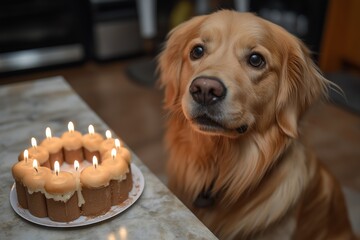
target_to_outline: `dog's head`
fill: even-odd
[[[322,77],[310,57],[308,49],[296,38],[278,26],[249,13],[240,13],[224,10],[208,15],[196,17],[180,25],[171,32],[163,52],[159,55],[160,80],[165,88],[165,107],[174,112],[181,112],[185,118],[195,130],[205,134],[235,137],[245,134],[250,131],[263,132],[272,125],[276,124],[283,133],[293,138],[297,137],[297,129],[298,121],[302,114],[314,100],[326,93],[328,81]]]

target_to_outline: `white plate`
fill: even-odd
[[[119,214],[124,211],[135,203],[141,195],[144,189],[144,178],[140,170],[136,165],[132,163],[131,165],[133,180],[133,188],[129,194],[129,198],[123,203],[117,206],[112,206],[110,210],[106,214],[92,218],[82,216],[75,220],[70,222],[56,222],[51,220],[47,217],[43,218],[39,218],[32,215],[28,210],[23,208],[19,206],[17,198],[15,183],[12,187],[10,193],[10,201],[11,205],[15,212],[23,218],[29,221],[43,226],[64,228],[71,227],[75,227],[84,226],[100,222],[106,220],[115,216]]]

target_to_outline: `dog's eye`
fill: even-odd
[[[254,53],[249,56],[248,62],[252,67],[259,68],[264,66],[265,62],[262,55],[261,55],[257,53]]]
[[[201,45],[195,45],[197,46],[193,47],[190,53],[190,56],[191,60],[195,60],[199,59],[204,55],[205,51],[204,47]]]

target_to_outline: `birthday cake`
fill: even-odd
[[[47,217],[53,221],[60,222],[70,222],[82,216],[95,217],[107,213],[112,206],[121,204],[127,199],[133,186],[131,168],[131,155],[128,149],[120,145],[120,140],[111,138],[111,132],[106,130],[106,140],[101,134],[95,133],[93,126],[89,125],[89,133],[84,135],[74,129],[73,123],[69,121],[68,130],[60,138],[51,136],[51,130],[46,128],[46,137],[38,147],[35,137],[31,139],[32,146],[19,155],[17,163],[12,166],[12,174],[15,180],[16,192],[19,206],[28,210],[32,215],[42,218]]]

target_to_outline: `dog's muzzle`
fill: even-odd
[[[212,105],[224,99],[226,95],[226,89],[224,85],[220,80],[216,78],[208,77],[201,76],[194,79],[191,84],[189,88],[189,91],[194,101],[203,106],[207,106]]]
[[[227,94],[227,90],[225,86],[221,80],[215,77],[201,76],[194,79],[191,83],[189,88],[189,92],[194,102],[192,103],[191,118],[192,122],[196,124],[200,130],[207,132],[218,132],[235,131],[241,134],[245,133],[248,129],[248,125],[245,123],[236,128],[229,129],[226,125],[226,118],[224,118],[222,111],[224,100]]]

